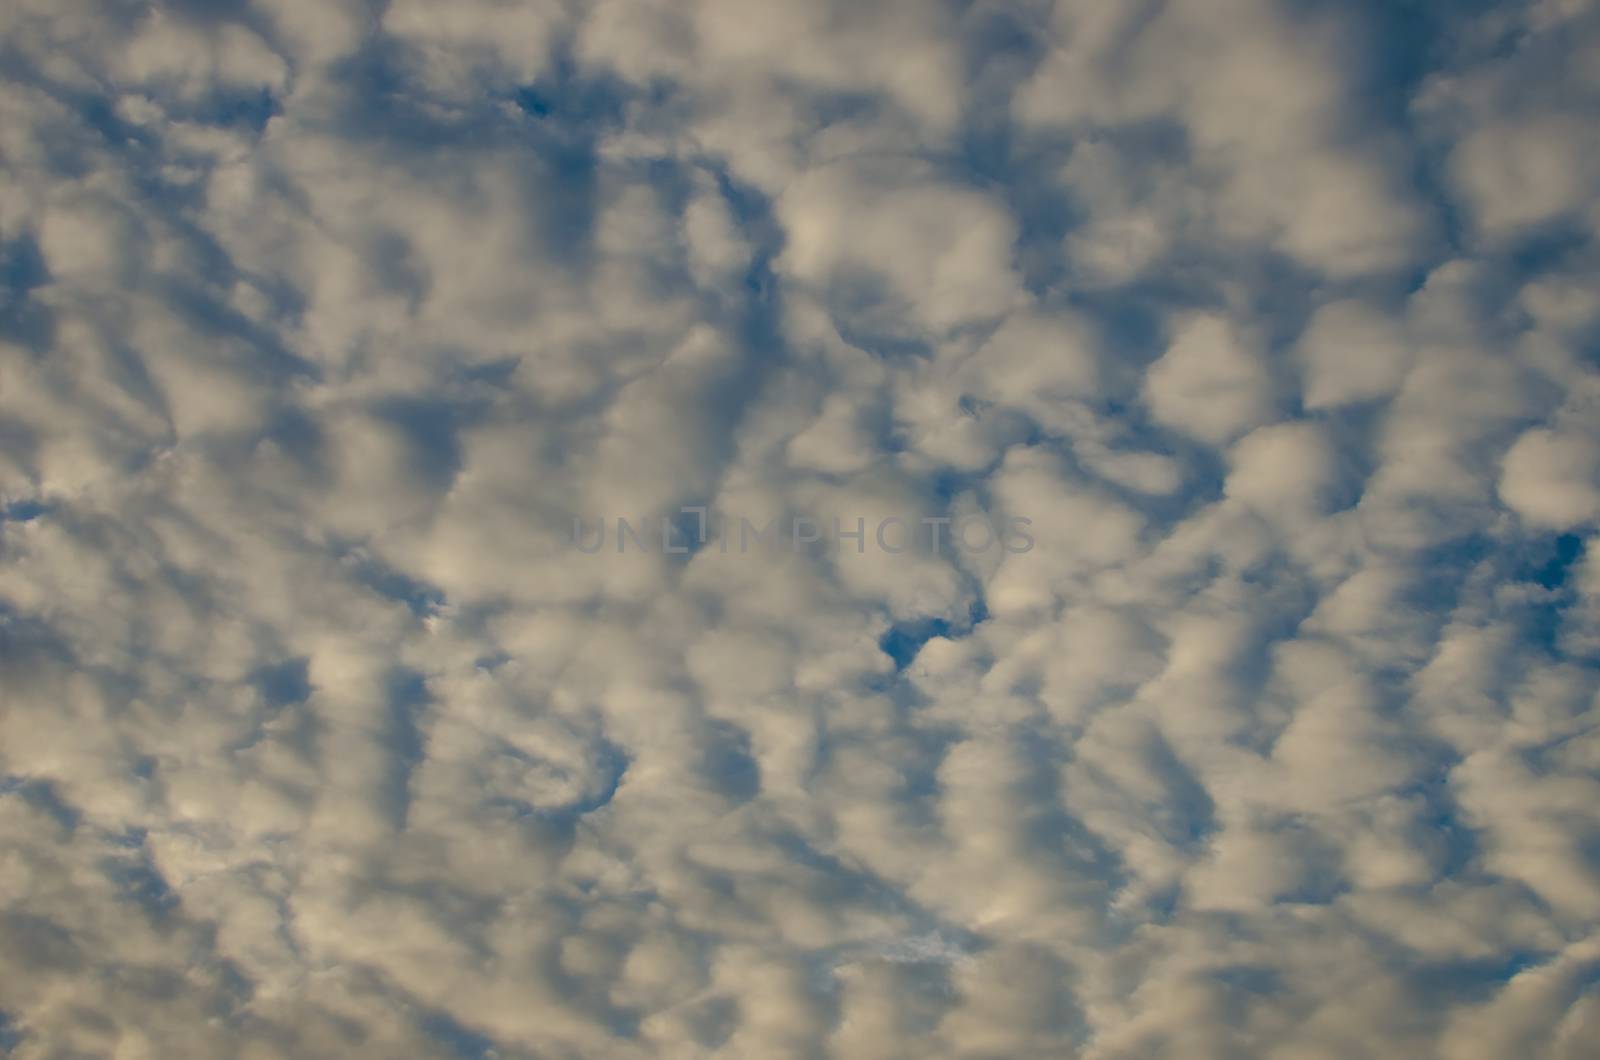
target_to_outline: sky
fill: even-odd
[[[0,1055],[18,1060],[694,1060],[1591,1060],[1600,1041],[1600,3],[1580,0],[6,0],[0,26]]]

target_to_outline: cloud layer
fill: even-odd
[[[0,1054],[17,1057],[944,1058],[1582,1060],[1600,1039],[1600,547],[1600,8],[1585,0],[1466,5],[1217,2],[718,0],[166,0],[12,0],[0,19]],[[571,547],[573,518],[695,532],[689,508],[763,525],[867,526],[867,538],[746,552],[714,534],[687,551]],[[1029,521],[1031,549],[884,549],[871,534],[887,518],[947,529],[971,519]]]

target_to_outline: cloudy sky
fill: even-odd
[[[0,1055],[26,1060],[639,1059],[1589,1060],[1600,1040],[1600,3],[1574,0],[10,0],[0,6]],[[744,549],[744,520],[778,540]]]

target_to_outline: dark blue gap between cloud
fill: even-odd
[[[894,661],[896,671],[903,671],[914,659],[924,644],[935,637],[957,639],[970,633],[971,629],[988,618],[987,607],[981,599],[974,603],[964,626],[956,626],[942,618],[929,618],[895,624],[879,639],[879,648]]]
[[[448,1049],[461,1060],[487,1060],[496,1055],[496,1046],[493,1040],[466,1027],[443,1012],[432,1012],[419,1019],[418,1025],[422,1031]]]

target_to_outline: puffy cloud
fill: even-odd
[[[1582,1056],[1595,1036],[1600,575],[1593,179],[1595,11],[1577,2],[1391,12],[1250,0],[1156,5],[476,0],[469,4],[14,2],[0,21],[0,762],[0,1051],[15,1056],[1062,1057]],[[573,520],[607,529],[598,549],[576,548]]]
[[[848,312],[858,305],[862,330],[899,337],[909,321],[936,332],[1002,316],[1021,299],[1010,262],[1016,226],[1006,211],[977,191],[955,187],[892,167],[886,172],[840,164],[802,174],[776,203],[788,240],[778,266]]]
[[[1087,232],[1073,241],[1079,257],[1095,273],[1128,274],[1169,253],[1161,229],[1194,230],[1190,238],[1263,245],[1338,277],[1404,266],[1427,234],[1427,215],[1406,188],[1403,159],[1384,129],[1353,122],[1352,72],[1362,49],[1361,27],[1307,15],[1298,18],[1269,0],[1239,0],[1225,4],[1177,3],[1150,14],[1131,9],[1108,11],[1090,3],[1063,2],[1054,6],[1051,50],[1017,96],[1017,115],[1029,123],[1092,132],[1169,123],[1182,131],[1187,164],[1182,172],[1122,165],[1135,172],[1118,187],[1108,184],[1105,151],[1072,162],[1062,173],[1074,192],[1081,187],[1093,214]]]
[[[555,36],[564,28],[559,4],[509,3],[493,0],[440,7],[412,0],[401,0],[384,8],[381,23],[383,30],[417,53],[424,90],[445,98],[465,97],[504,86],[513,86],[536,80],[550,60]]]
[[[1166,353],[1148,369],[1143,396],[1156,420],[1214,444],[1225,442],[1267,419],[1273,405],[1272,380],[1253,339],[1225,318],[1206,314],[1178,321]]]
[[[1453,172],[1484,233],[1499,237],[1589,206],[1597,159],[1591,123],[1584,120],[1547,119],[1530,125],[1509,122],[1477,128],[1461,143],[1452,159]]]
[[[1383,398],[1393,394],[1403,380],[1411,357],[1403,330],[1391,316],[1355,301],[1339,301],[1320,306],[1299,339],[1299,350],[1304,363],[1303,402],[1308,409],[1324,409],[1353,402]]]
[[[1500,480],[1500,495],[1507,505],[1533,524],[1558,529],[1569,529],[1600,520],[1600,442],[1591,437],[1536,428],[1521,436],[1505,455]]]
[[[1309,422],[1262,427],[1239,441],[1230,454],[1231,471],[1224,487],[1229,496],[1265,510],[1305,508],[1318,509],[1324,505],[1335,479],[1337,454],[1325,433]]]

